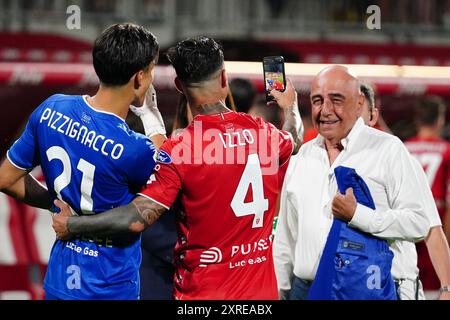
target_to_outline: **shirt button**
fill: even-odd
[[[350,263],[350,260],[345,260],[344,264],[345,263],[347,265],[351,264]]]

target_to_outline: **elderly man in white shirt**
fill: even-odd
[[[321,71],[313,81],[311,88],[312,119],[319,131],[318,137],[302,146],[298,154],[292,158],[287,171],[282,193],[280,212],[274,244],[275,267],[281,298],[288,291],[291,299],[302,299],[306,298],[309,287],[314,279],[333,219],[338,218],[348,222],[350,226],[388,241],[395,256],[392,268],[392,276],[400,283],[400,299],[414,299],[417,285],[417,267],[403,261],[416,254],[413,242],[421,240],[428,234],[430,223],[425,212],[426,202],[425,197],[427,185],[421,184],[410,155],[400,140],[396,137],[366,126],[360,116],[364,98],[361,94],[358,80],[347,68],[340,66],[330,66]],[[340,165],[354,168],[367,184],[375,204],[376,210],[358,204],[351,189],[347,190],[345,195],[339,194],[333,169]]]

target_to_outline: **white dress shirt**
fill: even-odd
[[[280,290],[290,290],[293,275],[305,280],[314,279],[333,219],[331,208],[332,200],[338,191],[334,170],[338,166],[346,166],[355,169],[368,186],[375,204],[375,211],[358,203],[353,219],[349,222],[350,226],[388,241],[395,256],[393,261],[392,274],[395,279],[415,279],[418,273],[416,252],[414,242],[422,239],[429,233],[430,223],[426,213],[428,184],[424,184],[422,178],[416,172],[411,156],[403,144],[397,137],[366,126],[360,117],[347,137],[341,141],[343,148],[331,167],[322,135],[304,144],[297,155],[292,157],[286,175],[281,196],[280,210],[273,251],[278,284]]]

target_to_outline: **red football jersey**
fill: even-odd
[[[444,218],[447,206],[450,200],[450,193],[449,189],[450,183],[450,145],[447,141],[437,137],[424,139],[426,138],[413,137],[405,143],[408,149],[419,161],[423,167],[428,179],[442,223]],[[429,290],[435,290],[440,288],[440,283],[432,264],[425,244],[422,242],[417,244],[418,260],[418,265],[420,272],[420,277],[423,283],[424,289]]]
[[[174,287],[175,299],[279,299],[272,255],[272,229],[277,197],[281,185],[279,168],[288,162],[293,149],[292,139],[289,134],[276,128],[270,123],[243,113],[228,112],[212,115],[197,115],[193,121],[179,136],[169,139],[161,148],[158,165],[146,188],[141,194],[169,208],[179,193],[183,208],[178,217],[179,234],[174,257],[176,268]]]

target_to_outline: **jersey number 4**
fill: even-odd
[[[82,172],[82,177],[80,189],[81,197],[80,204],[80,208],[85,214],[92,213],[93,207],[93,201],[91,196],[93,187],[94,175],[96,167],[90,163],[83,159],[80,159],[76,168]],[[58,146],[55,146],[48,149],[46,153],[49,162],[55,159],[60,160],[63,166],[63,172],[54,180],[54,189],[60,199],[61,199],[61,191],[70,184],[72,175],[72,169],[70,159],[68,153],[62,148]]]
[[[264,193],[262,173],[259,159],[257,154],[250,154],[244,170],[234,195],[231,203],[231,207],[236,216],[239,217],[250,215],[254,215],[252,228],[259,228],[263,226],[263,218],[264,214],[268,209],[268,199],[264,199]],[[245,197],[250,186],[252,188],[253,200],[254,201],[245,203]]]

